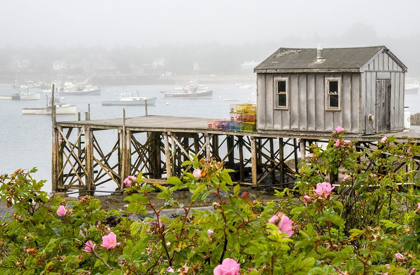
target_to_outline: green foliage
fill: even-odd
[[[182,179],[170,177],[167,185],[141,183],[141,175],[126,189],[128,206],[126,211],[104,211],[98,199],[86,195],[71,203],[57,196],[40,191],[44,181],[37,182],[31,175],[35,170],[27,172],[19,170],[10,175],[1,176],[0,197],[12,211],[3,220],[0,229],[0,274],[167,274],[169,266],[178,274],[213,274],[213,269],[227,258],[235,259],[240,265],[240,274],[401,274],[415,273],[420,266],[416,256],[420,247],[420,232],[419,195],[416,189],[414,156],[419,155],[419,148],[410,142],[398,143],[392,137],[371,150],[359,148],[357,141],[345,142],[342,134],[335,133],[326,148],[312,146],[313,157],[302,161],[295,190],[276,191],[277,200],[263,204],[252,200],[238,185],[234,185],[229,174],[232,170],[224,169],[222,163],[196,158],[183,164],[195,169],[194,173],[184,172]],[[173,193],[181,189],[189,191],[191,198],[189,205],[183,205],[174,198]],[[325,195],[314,191],[321,182],[334,182],[335,193]],[[193,207],[210,196],[214,197],[213,210],[198,211]],[[161,214],[168,208],[182,208],[183,214],[169,219]],[[112,232],[116,235],[118,244],[108,249],[102,239]],[[150,192],[159,191],[157,198],[165,202],[159,209],[152,203]],[[293,234],[288,233],[283,220],[286,216],[291,219]],[[89,240],[97,246],[90,249],[86,245]],[[67,211],[62,216],[58,215],[62,207]]]

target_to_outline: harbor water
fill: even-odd
[[[145,106],[102,106],[100,101],[111,100],[118,100],[121,92],[130,92],[137,97],[137,90],[140,96],[157,98],[155,106],[147,106],[148,115],[195,117],[221,119],[229,119],[229,104],[250,103],[256,104],[256,93],[255,82],[243,83],[252,86],[245,89],[238,89],[238,84],[233,79],[232,82],[225,81],[208,85],[213,91],[213,99],[165,99],[163,92],[175,92],[176,85],[151,85],[117,86],[102,87],[101,95],[77,96],[67,96],[59,95],[62,102],[77,105],[78,112],[87,112],[90,103],[91,119],[105,119],[122,118],[124,108],[126,112],[126,117],[145,116]],[[28,169],[35,167],[39,170],[34,176],[37,180],[43,179],[47,180],[43,190],[51,192],[51,142],[52,136],[51,117],[47,115],[22,115],[22,108],[46,107],[46,94],[40,90],[34,89],[30,92],[41,92],[41,100],[0,100],[0,123],[1,129],[0,142],[1,146],[0,153],[0,174],[11,173],[19,168]],[[98,135],[99,142],[105,147],[112,147],[117,133],[110,132]],[[9,83],[0,84],[0,95],[10,95],[16,92]],[[77,120],[77,115],[59,115],[57,121],[72,121]],[[107,143],[107,134],[111,141]],[[115,189],[114,185],[111,190]]]

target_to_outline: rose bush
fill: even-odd
[[[44,181],[37,181],[32,178],[33,171],[18,170],[10,175],[1,175],[0,197],[11,210],[2,221],[0,229],[0,274],[300,274],[414,274],[420,267],[418,258],[420,239],[417,234],[420,230],[419,195],[416,189],[416,157],[420,154],[418,146],[411,142],[399,143],[392,137],[383,140],[374,147],[364,147],[356,141],[346,141],[344,137],[345,130],[341,127],[336,129],[326,147],[310,146],[311,156],[302,161],[294,190],[276,191],[277,199],[265,204],[249,199],[249,192],[241,192],[240,186],[233,183],[229,174],[234,171],[224,168],[220,162],[195,158],[183,164],[191,169],[184,172],[182,179],[171,177],[166,185],[142,183],[142,174],[125,178],[127,210],[103,210],[98,199],[87,195],[74,202],[67,202],[58,196],[41,191]],[[189,190],[191,197],[189,205],[183,205],[174,198],[173,193],[182,190]],[[193,206],[211,196],[214,201],[212,211],[197,211]],[[181,208],[184,214],[170,219],[161,214],[166,208]],[[158,208],[153,204],[150,193],[159,190],[158,199],[164,200],[164,207]]]

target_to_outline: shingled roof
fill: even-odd
[[[406,71],[407,69],[403,63],[384,46],[375,46],[371,47],[339,48],[324,48],[322,51],[323,62],[317,62],[317,48],[280,48],[265,60],[257,66],[254,70],[257,73],[272,72],[360,72],[360,69],[377,54],[382,51],[386,51],[390,57]]]

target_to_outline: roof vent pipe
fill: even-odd
[[[323,48],[321,44],[318,44],[317,47],[317,62],[322,62],[323,60],[322,54]]]

